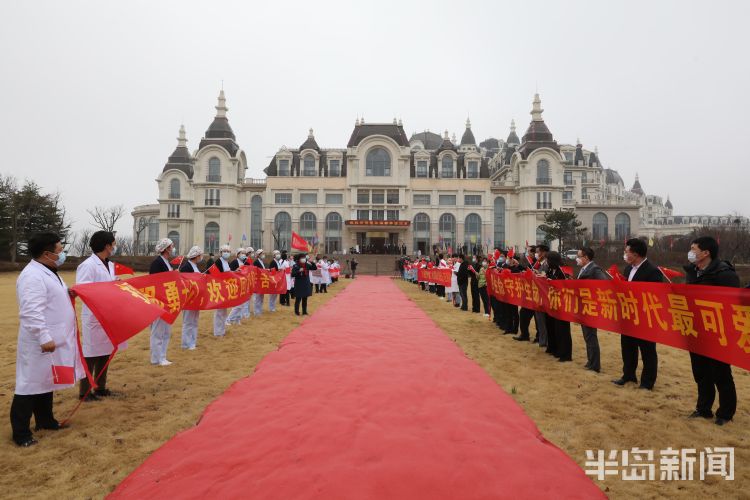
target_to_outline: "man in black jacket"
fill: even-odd
[[[652,390],[657,376],[658,359],[655,342],[645,340],[621,334],[621,345],[623,364],[623,374],[621,378],[612,381],[615,385],[622,386],[629,382],[637,383],[636,371],[638,363],[638,351],[640,350],[643,366],[639,389]],[[636,238],[627,240],[623,258],[628,264],[624,269],[623,274],[628,281],[649,282],[663,282],[663,275],[657,266],[651,263],[646,257],[648,248],[646,242]]]
[[[719,394],[719,406],[716,412],[715,424],[723,425],[732,420],[736,410],[737,399],[735,386],[730,365],[706,356],[690,352],[690,356],[693,375],[698,388],[698,396],[695,411],[688,417],[693,418],[701,417],[708,419],[713,417],[712,409],[717,389]],[[685,267],[687,284],[731,287],[740,288],[740,280],[731,264],[718,259],[719,247],[717,242],[713,237],[703,236],[692,241],[688,258],[691,264]]]
[[[593,249],[588,246],[578,250],[578,255],[576,259],[577,265],[581,267],[577,279],[582,280],[608,280],[609,278],[605,272],[594,262],[595,253]],[[596,328],[581,324],[581,328],[586,346],[587,356],[587,362],[584,369],[600,372],[600,351]]]
[[[459,263],[459,267],[456,273],[457,282],[461,299],[461,311],[468,311],[468,298],[467,291],[469,275],[468,266],[470,265],[466,262],[464,254],[459,254],[458,257]]]

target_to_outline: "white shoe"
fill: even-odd
[[[164,359],[159,364],[159,366],[168,366],[172,364],[172,362],[168,360]]]
[[[196,347],[194,346],[192,346],[187,349],[191,351],[196,350]]]
[[[484,314],[484,317],[488,317],[491,315],[487,314]]]

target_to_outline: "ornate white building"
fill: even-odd
[[[671,214],[671,203],[662,204],[661,197],[644,194],[637,179],[633,189],[627,190],[618,172],[602,166],[597,152],[584,149],[581,145],[558,144],[545,124],[539,96],[535,94],[529,128],[519,140],[513,122],[506,141],[490,138],[477,145],[468,119],[460,143],[446,131],[443,136],[427,131],[407,137],[400,119],[389,123],[370,123],[357,119],[346,147],[323,148],[318,145],[312,129],[298,148],[280,148],[265,169],[266,179],[246,179],[247,159],[228,122],[225,95],[221,90],[214,119],[193,154],[189,152],[184,127],[180,128],[178,143],[158,177],[158,203],[134,208],[134,238],[141,253],[150,252],[158,239],[167,235],[183,254],[194,244],[216,253],[220,245],[289,249],[292,229],[329,254],[356,247],[381,250],[385,245],[406,245],[408,252],[430,252],[434,246],[485,250],[496,245],[507,247],[545,239],[539,227],[551,209],[574,209],[594,240],[618,240],[641,233],[641,224],[652,226]]]

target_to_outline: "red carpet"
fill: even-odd
[[[438,327],[387,278],[360,277],[292,332],[277,351],[263,359],[252,376],[238,381],[206,409],[199,425],[172,438],[120,484],[111,497],[122,498],[380,499],[603,498],[603,494],[570,457],[546,440],[518,405]]]

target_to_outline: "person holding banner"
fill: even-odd
[[[256,293],[254,296],[254,315],[259,317],[262,313],[264,294]],[[256,252],[256,258],[252,265],[260,269],[266,269],[265,263],[263,259],[264,257],[264,250],[260,247]]]
[[[615,385],[622,386],[629,382],[637,383],[636,371],[638,364],[638,353],[640,349],[643,366],[639,389],[652,390],[657,377],[658,359],[655,342],[641,339],[621,334],[621,347],[623,363],[623,374],[621,378],[612,381]],[[637,238],[630,238],[626,243],[623,258],[628,265],[624,268],[623,274],[628,281],[645,282],[663,282],[663,275],[657,266],[651,263],[647,258],[648,247],[645,241]]]
[[[168,366],[172,364],[166,357],[167,350],[171,334],[171,325],[161,318],[157,318],[151,325],[150,354],[151,365]],[[155,274],[163,272],[168,272],[173,270],[170,264],[169,259],[174,256],[174,248],[172,240],[168,238],[163,238],[156,246],[156,250],[158,255],[152,263],[149,270],[149,274]]]
[[[488,261],[486,257],[482,258],[481,266],[478,272],[478,282],[477,284],[484,310],[484,317],[489,318],[489,314],[490,310],[489,305],[489,297],[487,289],[486,272],[488,268]]]
[[[232,271],[236,271],[246,263],[247,257],[247,253],[245,249],[239,246],[236,250],[236,258],[229,262],[229,266]]]
[[[83,374],[77,353],[75,311],[71,304],[68,288],[56,271],[65,261],[66,256],[59,236],[53,233],[40,233],[32,236],[28,242],[27,249],[32,259],[19,275],[16,286],[19,309],[19,327],[16,360],[16,379],[10,414],[13,441],[20,447],[27,447],[37,444],[30,428],[31,416],[35,418],[35,429],[59,430],[63,427],[53,416],[53,391],[72,387]]]
[[[300,302],[302,306],[302,315],[307,315],[307,298],[312,295],[312,286],[310,282],[310,272],[316,270],[317,266],[313,263],[307,261],[307,256],[304,254],[299,254],[295,256],[295,264],[292,268],[291,274],[294,279],[295,315],[300,316]]]
[[[693,352],[690,352],[691,367],[698,393],[695,411],[688,418],[704,418],[709,419],[713,417],[712,408],[717,390],[719,395],[719,406],[716,412],[715,424],[721,426],[732,420],[736,411],[737,401],[736,390],[730,364]],[[718,260],[719,248],[718,242],[710,236],[702,236],[693,240],[688,255],[689,265],[685,266],[687,284],[692,285],[717,286],[740,288],[740,280],[731,263]]]
[[[241,323],[241,319],[249,317],[249,304],[250,298],[246,302],[232,308],[226,320],[226,327],[235,324],[239,325]],[[250,246],[247,250],[241,247],[236,249],[236,258],[228,263],[231,270],[235,271],[247,264],[248,255],[247,251],[252,249]]]
[[[607,280],[608,276],[594,261],[595,253],[593,249],[588,246],[578,250],[577,255],[576,262],[580,269],[577,279],[582,280]],[[584,369],[600,372],[600,351],[596,328],[588,326],[582,324],[581,327],[586,347],[587,357],[587,362]]]
[[[283,262],[281,259],[281,253],[277,250],[274,249],[272,255],[273,256],[269,266],[270,269],[279,272],[283,273],[281,266]],[[276,312],[276,303],[277,299],[281,294],[277,295],[269,295],[269,312]]]
[[[213,326],[213,332],[214,336],[219,337],[225,336],[227,323],[228,309],[217,309],[214,311]],[[225,243],[220,249],[220,257],[215,261],[214,266],[219,272],[227,272],[231,271],[229,260],[231,255],[231,249],[229,245]]]
[[[106,388],[108,368],[107,364],[114,347],[99,322],[94,316],[89,308],[84,304],[81,311],[81,323],[82,349],[86,364],[98,387],[94,392],[90,392],[90,385],[87,378],[82,378],[79,387],[79,397],[85,401],[95,401],[102,397],[106,397],[112,394],[110,390]],[[116,252],[115,237],[113,233],[105,231],[97,231],[91,236],[89,244],[93,254],[80,264],[76,271],[76,284],[99,282],[110,282],[116,280],[114,263],[109,261],[109,257]],[[118,351],[126,347],[127,343],[123,342],[118,348]]]
[[[181,345],[182,349],[195,350],[197,341],[199,316],[200,311],[196,310],[183,310],[182,327],[182,340]],[[198,246],[192,246],[179,269],[180,273],[201,273],[198,266],[203,258],[203,249]]]
[[[519,324],[520,334],[513,337],[513,340],[520,341],[531,341],[530,336],[529,329],[531,321],[535,316],[534,310],[523,307],[521,307],[519,313]],[[523,268],[533,270],[536,262],[535,263],[534,255],[536,251],[536,247],[527,243],[527,246],[523,256],[524,257],[519,263]],[[539,329],[537,327],[537,333],[532,343],[538,343],[538,333]]]
[[[539,347],[547,347],[548,343],[547,314],[541,311],[534,311],[534,318],[537,331],[536,336]],[[547,255],[550,249],[547,245],[537,245],[535,251],[535,262],[534,266],[537,276],[545,276],[546,278],[548,268]]]
[[[292,262],[288,255],[286,250],[281,252],[281,260],[279,266],[280,271],[284,272],[287,286],[287,289],[285,293],[280,295],[280,301],[281,305],[286,306],[290,306],[290,292],[293,287],[293,280],[291,276],[291,272]]]
[[[547,324],[548,330],[548,352],[557,357],[559,362],[568,362],[572,361],[572,342],[570,326],[570,322],[547,315],[548,320]],[[562,257],[557,251],[550,251],[547,256],[548,265],[547,278],[551,280],[563,280],[568,279],[561,268],[562,262]]]

